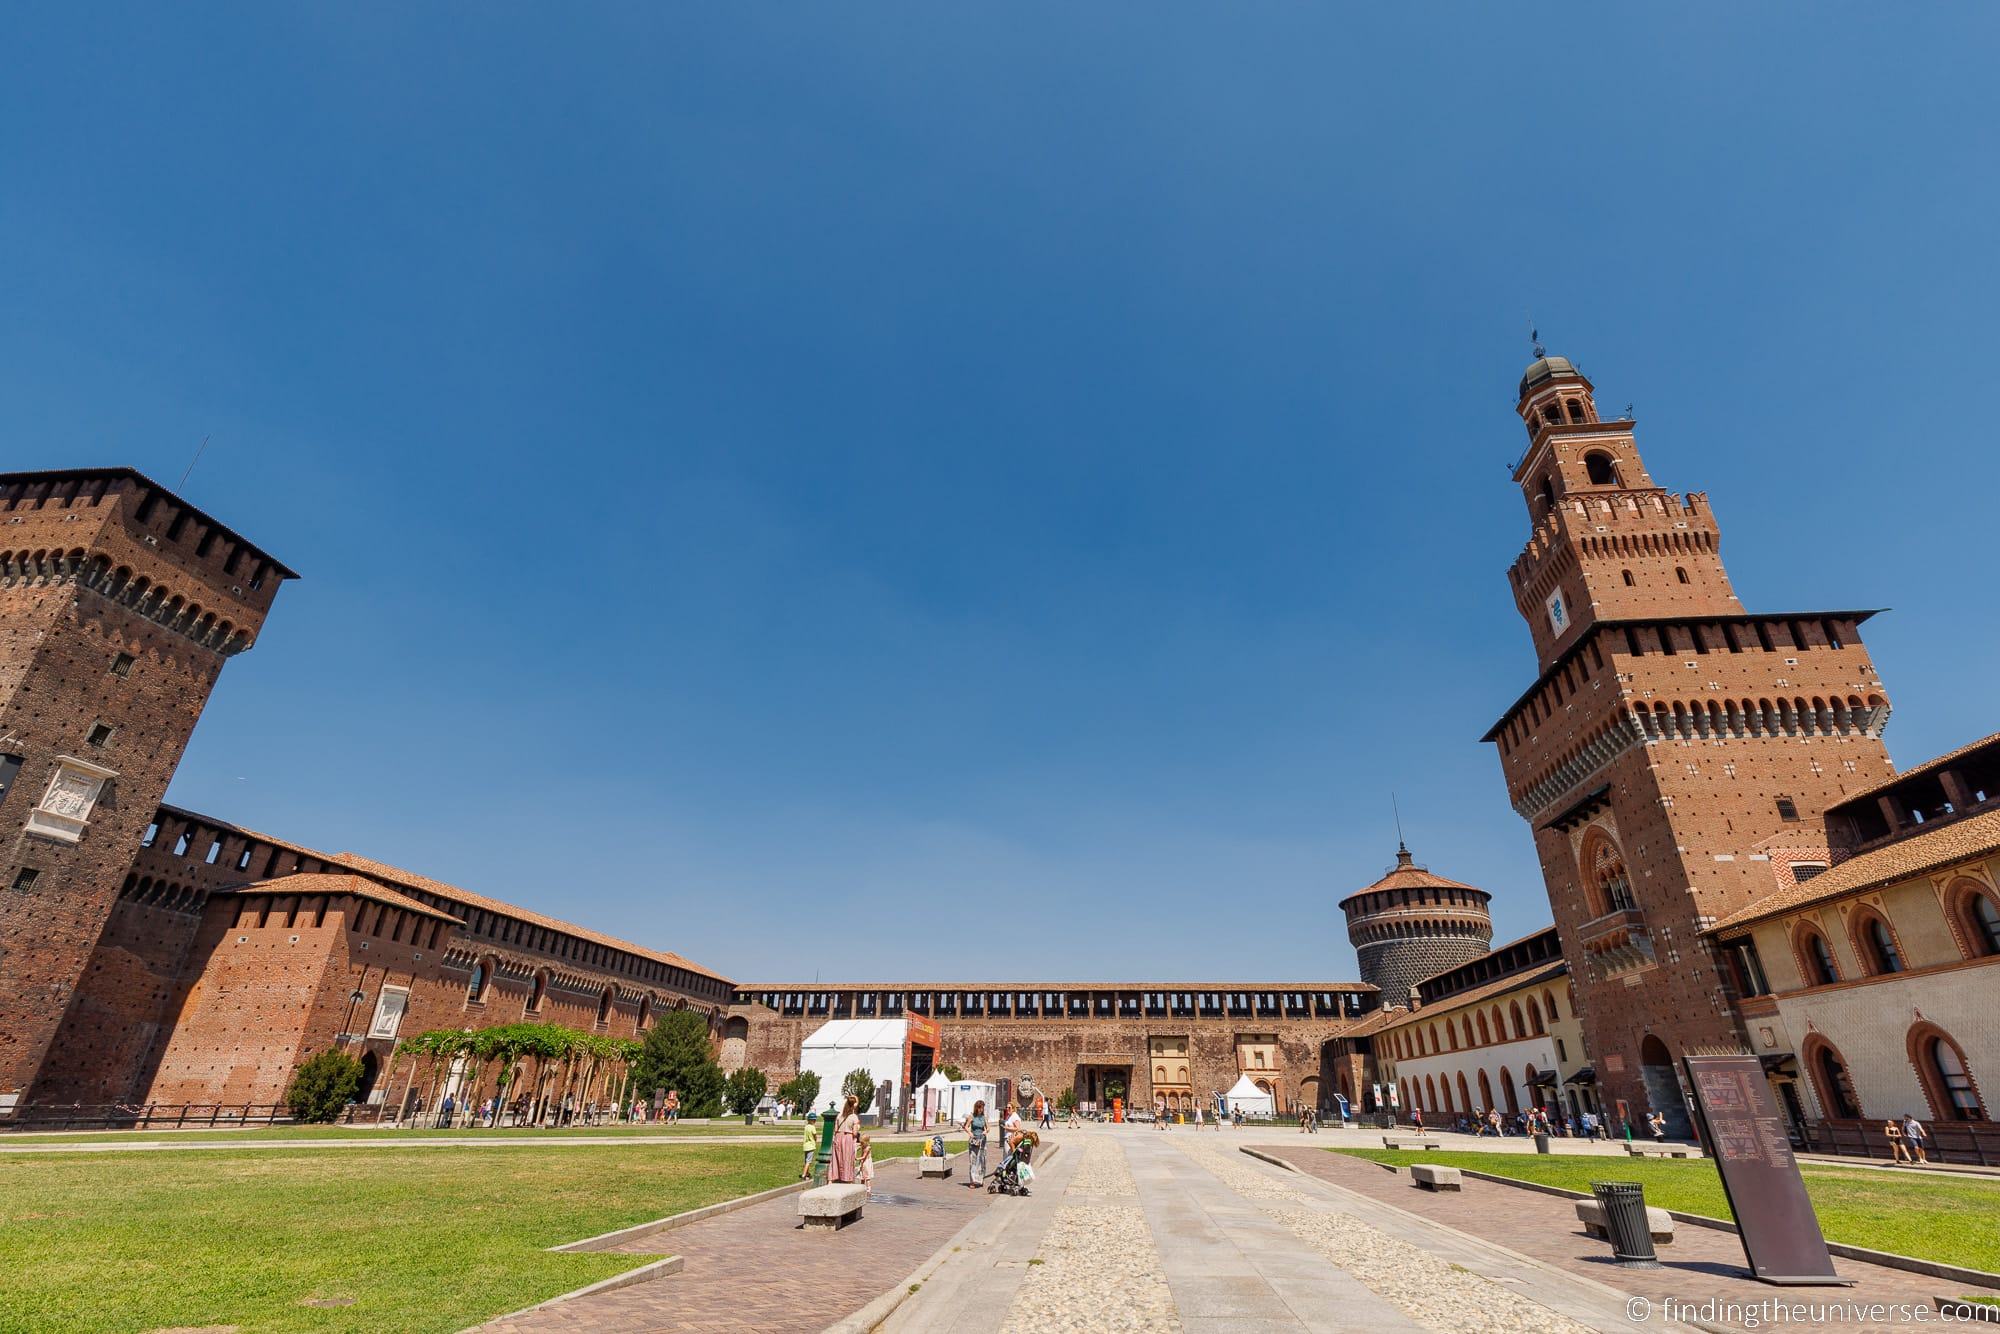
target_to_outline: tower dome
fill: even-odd
[[[1523,397],[1533,388],[1546,381],[1560,377],[1582,378],[1581,374],[1569,359],[1554,355],[1542,355],[1529,365],[1521,378],[1519,392]]]
[[[1378,987],[1384,1005],[1408,1005],[1418,981],[1487,953],[1492,941],[1489,892],[1436,875],[1416,864],[1406,846],[1399,844],[1395,866],[1379,880],[1341,900],[1350,940],[1356,951],[1362,980]]]

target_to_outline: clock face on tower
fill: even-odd
[[[1568,612],[1561,592],[1557,591],[1549,596],[1546,603],[1547,614],[1552,631],[1558,635],[1565,630],[1569,622]]]

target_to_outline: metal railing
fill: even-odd
[[[294,1119],[288,1104],[234,1104],[184,1103],[168,1104],[31,1105],[20,1109],[13,1117],[0,1121],[0,1131],[162,1128],[223,1128],[291,1123]]]
[[[1934,1163],[1989,1166],[2000,1165],[2000,1124],[1989,1122],[1969,1123],[1927,1122],[1926,1156]],[[1815,1153],[1893,1161],[1894,1154],[1880,1121],[1845,1121],[1807,1121],[1802,1129],[1802,1151]]]

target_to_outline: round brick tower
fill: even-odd
[[[1487,953],[1491,945],[1492,925],[1487,906],[1491,896],[1481,889],[1437,876],[1415,864],[1407,848],[1399,843],[1396,865],[1383,878],[1341,901],[1363,981],[1379,987],[1383,1005],[1408,1005],[1417,981]]]

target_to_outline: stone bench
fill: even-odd
[[[1625,1146],[1629,1156],[1638,1157],[1654,1157],[1684,1159],[1690,1158],[1690,1151],[1687,1147],[1664,1145],[1644,1145],[1636,1143],[1629,1143]]]
[[[1410,1168],[1413,1184],[1419,1188],[1435,1191],[1461,1191],[1463,1179],[1460,1170],[1454,1167],[1423,1164],[1413,1164]]]
[[[860,1183],[835,1183],[808,1189],[799,1195],[798,1213],[807,1229],[835,1230],[860,1219],[869,1189]]]
[[[1576,1216],[1588,1235],[1600,1240],[1609,1240],[1600,1203],[1593,1198],[1574,1201]],[[1655,1245],[1670,1245],[1674,1239],[1675,1221],[1666,1210],[1647,1205],[1648,1227]]]
[[[1383,1135],[1382,1140],[1385,1149],[1395,1150],[1403,1148],[1434,1149],[1441,1147],[1441,1142],[1421,1136],[1409,1135]]]
[[[917,1159],[919,1178],[933,1177],[948,1178],[952,1175],[952,1158],[948,1155],[943,1157],[931,1156],[922,1156]]]

